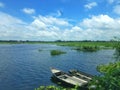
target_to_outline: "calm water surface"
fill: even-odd
[[[75,50],[73,50],[69,47],[43,44],[13,44],[9,45],[7,44],[3,44],[1,45],[0,46],[0,90],[34,90],[34,88],[36,88],[42,85],[54,85],[54,83],[50,80],[51,74],[49,67],[54,67],[60,69],[64,71],[67,71],[74,68],[94,75],[100,74],[96,71],[96,66],[100,64],[106,64],[110,62],[113,62],[114,60],[113,58],[114,50],[101,50],[97,52],[89,53],[91,52],[79,52]],[[57,56],[51,56],[49,51],[54,49],[56,49],[68,52],[65,54]],[[39,49],[43,51],[38,51]]]

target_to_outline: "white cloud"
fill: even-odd
[[[12,25],[25,24],[23,21],[12,16],[2,12],[0,12],[0,21],[1,19],[0,25]]]
[[[12,40],[10,39],[16,40],[14,39],[21,40],[59,40],[57,39],[66,40],[109,40],[113,38],[115,36],[120,36],[120,18],[112,18],[107,15],[103,15],[93,16],[90,18],[85,18],[82,22],[78,22],[80,23],[78,26],[78,24],[74,26],[70,24],[67,20],[60,18],[56,18],[52,16],[43,16],[39,15],[39,16],[34,18],[34,20],[30,23],[29,24],[17,18],[12,16],[5,13],[0,12],[0,20],[4,21],[2,22],[0,22],[0,39],[3,40]]]
[[[112,18],[107,15],[101,15],[97,16],[92,16],[92,18],[90,19],[87,18],[86,20],[85,18],[81,24],[81,26],[82,26],[85,28],[97,29],[95,28],[99,29],[107,29],[105,30],[109,29],[113,29],[120,28],[120,24],[119,26],[120,22],[119,18],[118,20]]]
[[[47,27],[45,23],[37,19],[35,19],[31,24],[32,26],[38,29],[45,29]]]
[[[31,8],[24,8],[22,11],[27,14],[34,14],[35,12],[35,10]]]
[[[120,5],[115,5],[117,6],[114,6],[113,12],[119,15],[120,15]]]
[[[88,9],[92,9],[93,7],[97,6],[97,3],[96,2],[93,2],[89,3],[83,6]]]
[[[94,39],[102,39],[105,40],[103,39],[110,40],[108,39],[115,37],[113,36],[118,36],[119,38],[120,34],[120,30],[119,32],[120,28],[120,19],[119,18],[115,19],[112,18],[107,15],[100,15],[98,16],[92,16],[92,17],[88,19],[89,18],[82,20],[84,21],[80,23],[80,27],[82,27],[85,31],[89,38],[91,38],[88,36],[91,36],[93,40]]]
[[[0,2],[0,7],[3,8],[5,6],[4,3]]]
[[[0,21],[1,19],[0,26],[0,39],[7,39],[7,40],[11,39],[15,40],[13,39],[23,39],[24,36],[21,35],[24,35],[26,27],[27,24],[21,20],[12,16],[2,12],[0,12]]]
[[[35,17],[35,19],[32,23],[33,27],[34,25],[38,27],[43,27],[41,28],[45,27],[56,26],[60,26],[64,27],[71,26],[71,25],[67,20],[59,18],[56,18],[52,16],[43,16],[39,15],[38,17]]]

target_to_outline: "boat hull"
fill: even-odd
[[[53,82],[54,82],[59,85],[66,87],[71,87],[72,88],[76,86],[76,85],[71,84],[64,81],[60,79],[55,76],[52,76],[51,78]]]
[[[76,70],[70,70],[69,73],[74,76],[78,78],[84,79],[84,80],[88,81],[92,80],[93,76],[84,72]]]
[[[53,79],[65,85],[72,87],[78,86],[81,87],[86,85],[87,83],[87,81],[81,79],[76,77],[64,72],[57,69],[52,68],[51,71],[53,75],[52,77],[55,78]]]

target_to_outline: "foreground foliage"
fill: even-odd
[[[39,86],[41,87],[34,89],[37,90],[78,90],[78,87],[72,88],[66,88],[53,86],[52,85],[50,86]]]
[[[97,67],[99,68],[97,68],[100,73],[101,71],[102,75],[103,76],[97,76],[90,82],[89,87],[90,90],[120,90],[120,62],[114,62],[116,63],[111,63],[108,65],[101,65]]]

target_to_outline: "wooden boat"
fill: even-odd
[[[88,81],[92,80],[92,78],[93,76],[87,73],[81,71],[75,70],[74,69],[69,71],[70,75],[72,75],[76,77],[84,80],[90,82]]]
[[[67,85],[76,86],[76,85],[79,86],[83,86],[87,84],[89,82],[87,81],[82,79],[75,76],[69,74],[57,69],[53,68],[51,68],[51,72],[52,72],[54,78],[55,78],[61,82],[67,84]]]

